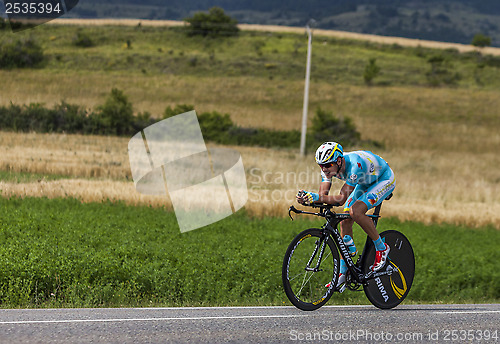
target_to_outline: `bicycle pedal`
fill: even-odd
[[[343,293],[345,291],[346,287],[346,283],[343,283],[343,284],[335,289],[336,292]]]

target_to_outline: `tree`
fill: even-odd
[[[100,133],[120,135],[128,135],[133,133],[133,122],[134,118],[132,105],[123,91],[113,88],[105,103],[97,108],[97,116],[100,128],[99,127]]]
[[[187,30],[189,36],[197,35],[214,37],[227,36],[233,36],[238,34],[239,30],[236,20],[225,14],[224,10],[219,7],[212,7],[208,13],[202,12],[197,12],[191,17],[184,20],[190,24]]]
[[[354,123],[350,117],[344,117],[338,118],[334,116],[332,112],[326,111],[320,108],[318,108],[315,115],[312,120],[312,125],[309,129],[308,140],[308,147],[316,147],[323,142],[334,140],[341,143],[346,146],[352,146],[358,144],[361,140],[361,135],[357,130]]]
[[[33,68],[39,66],[45,59],[42,47],[37,42],[31,38],[22,39],[14,41],[10,40],[5,40],[0,43],[0,69],[5,68]]]
[[[474,46],[482,48],[491,45],[491,38],[480,33],[479,33],[474,36],[472,42],[470,43]]]
[[[371,84],[373,79],[378,75],[380,71],[380,67],[376,64],[376,59],[374,58],[370,58],[368,63],[365,67],[363,77],[366,84],[369,85]]]
[[[174,116],[188,112],[194,110],[194,106],[193,105],[183,104],[178,104],[173,108],[169,106],[165,109],[163,116],[163,119],[169,118]]]

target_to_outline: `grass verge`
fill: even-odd
[[[176,223],[175,215],[162,209],[146,207],[132,207],[119,203],[82,203],[76,199],[12,198],[0,198],[0,300],[0,307],[7,308],[29,307],[96,307],[153,306],[290,305],[281,288],[281,266],[283,256],[288,244],[297,233],[306,228],[320,226],[321,222],[299,219],[294,222],[281,218],[255,219],[240,212],[219,222],[201,229],[181,234]],[[500,240],[500,232],[492,228],[471,229],[449,225],[425,225],[414,222],[403,222],[393,219],[382,219],[378,230],[399,229],[411,240],[416,256],[416,277],[406,303],[435,302],[498,302],[500,298],[500,276],[496,255]],[[333,297],[329,304],[364,304],[369,303],[363,293],[347,292]],[[357,245],[362,246],[364,236],[357,227],[354,234]]]

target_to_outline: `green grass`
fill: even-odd
[[[213,39],[197,37],[188,37],[177,28],[139,27],[117,27],[109,26],[80,28],[71,26],[42,25],[33,30],[18,33],[14,36],[6,31],[0,33],[0,41],[16,38],[31,37],[41,43],[47,57],[45,69],[53,71],[72,70],[82,72],[95,71],[153,75],[162,74],[206,76],[249,76],[263,78],[277,78],[281,80],[303,80],[306,55],[306,40],[303,35],[282,33],[242,32],[239,37],[223,39]],[[312,81],[319,81],[362,85],[364,68],[370,58],[376,58],[382,74],[375,80],[375,84],[388,85],[428,85],[426,74],[430,69],[429,58],[436,55],[444,56],[449,70],[458,73],[461,77],[459,84],[466,87],[477,86],[479,77],[482,87],[498,87],[499,68],[487,66],[481,70],[477,70],[477,56],[470,54],[461,54],[453,50],[436,50],[421,48],[405,48],[395,45],[383,45],[352,40],[329,38],[316,36],[313,45]],[[77,47],[72,43],[79,32],[89,36],[95,45],[88,48]]]
[[[283,256],[289,242],[301,230],[322,223],[302,219],[292,222],[281,218],[253,219],[241,212],[207,227],[181,234],[173,214],[160,209],[144,207],[129,207],[122,204],[102,203],[83,204],[75,199],[0,199],[0,307],[80,307],[155,306],[280,305],[289,304],[281,288],[281,266]],[[426,226],[411,222],[402,223],[393,219],[382,219],[379,224],[379,230],[398,229],[410,239],[415,252],[417,270],[413,286],[406,302],[498,302],[500,298],[500,277],[496,255],[500,242],[500,232],[492,228],[472,229],[447,225]],[[363,293],[347,292],[333,297],[330,303],[351,304],[369,303]],[[362,246],[364,236],[358,227],[354,234],[357,245]]]
[[[127,207],[121,204],[81,204],[78,200],[0,199],[0,307],[44,307],[180,305],[224,305],[289,304],[281,288],[281,260],[288,244],[301,229],[320,223],[271,218],[258,221],[240,213],[208,227],[181,235],[173,214],[158,209]],[[43,25],[14,35],[7,31],[0,32],[0,41],[31,36],[40,42],[47,57],[45,65],[37,69],[0,70],[0,78],[7,83],[3,103],[27,104],[34,101],[51,104],[63,100],[89,107],[101,103],[113,87],[124,89],[136,106],[135,111],[149,110],[157,117],[167,105],[194,103],[198,110],[228,112],[239,122],[261,125],[264,119],[273,118],[272,128],[298,129],[302,104],[306,42],[304,35],[249,32],[228,40],[205,40],[187,37],[175,30],[162,28],[108,27],[83,28]],[[495,129],[498,125],[498,88],[500,84],[500,69],[493,66],[496,60],[477,71],[477,57],[470,54],[419,48],[411,49],[315,36],[313,50],[312,88],[310,109],[322,108],[351,116],[365,124],[363,135],[372,133],[367,123],[383,123],[388,126],[368,138],[385,140],[401,151],[435,148],[441,157],[444,152],[493,153]],[[475,229],[445,225],[425,226],[419,223],[382,219],[379,229],[399,229],[409,237],[415,249],[417,268],[414,284],[406,302],[498,302],[500,287],[499,265],[496,259],[499,243],[499,232],[493,228]],[[426,74],[430,68],[428,58],[437,54],[446,56],[448,69],[460,73],[461,79],[451,87],[429,88]],[[447,123],[488,130],[466,135],[468,140],[459,140],[460,133],[443,137],[439,125]],[[374,81],[375,87],[364,86],[362,74],[369,57],[376,57],[382,73]],[[2,172],[0,180],[21,182],[60,177]],[[363,293],[350,292],[333,298],[331,303],[369,303]],[[95,47],[81,49],[71,43],[79,29],[95,40]],[[391,141],[398,128],[393,125],[415,126],[416,132],[403,141]],[[358,228],[354,238],[361,247],[365,237]]]
[[[66,179],[71,178],[71,176],[67,176],[52,174],[44,174],[36,173],[20,172],[6,171],[0,170],[0,180],[3,182],[22,183],[26,183],[44,180],[45,181],[50,181],[55,180]]]

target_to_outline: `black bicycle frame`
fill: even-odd
[[[365,282],[365,277],[361,270],[361,268],[355,264],[348,250],[338,229],[338,226],[343,220],[352,218],[349,214],[334,214],[329,211],[328,210],[325,217],[328,222],[321,227],[329,232],[326,234],[332,236],[335,240],[336,244],[343,259],[355,280],[361,284]],[[358,258],[361,259],[362,257]]]
[[[393,273],[391,272],[384,272],[374,273],[370,271],[365,275],[362,271],[360,265],[354,263],[338,229],[338,225],[344,220],[352,218],[348,213],[334,213],[326,206],[315,206],[320,208],[321,212],[317,213],[298,210],[292,205],[289,209],[289,215],[292,220],[291,212],[298,214],[308,214],[323,217],[326,219],[326,223],[322,227],[324,236],[321,240],[321,248],[316,266],[313,268],[309,267],[318,251],[320,245],[317,245],[306,267],[306,270],[315,272],[319,271],[319,267],[326,243],[329,236],[333,237],[335,239],[336,245],[352,276],[356,283],[365,284],[367,280],[387,274]],[[380,214],[381,204],[375,208],[374,214],[370,215],[376,227]],[[369,241],[369,237],[367,237],[363,251],[357,261],[362,262],[363,256],[368,249]]]

